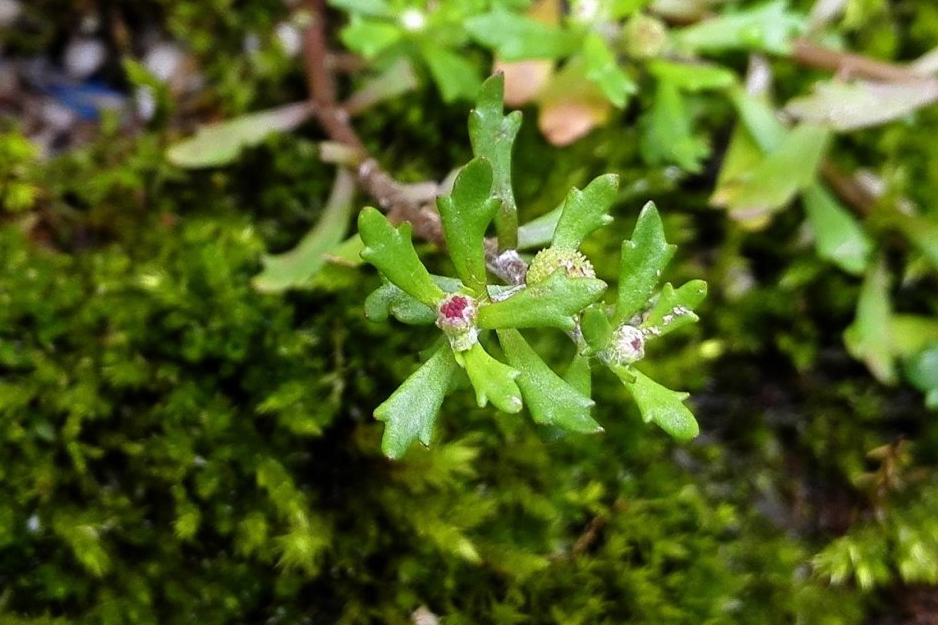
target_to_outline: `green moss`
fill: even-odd
[[[324,177],[290,159],[258,159],[268,184],[262,189],[244,187],[234,171],[191,175],[184,183],[163,170],[147,138],[132,145],[102,144],[50,163],[41,173],[54,181],[53,206],[70,220],[60,241],[73,252],[55,251],[11,224],[2,229],[3,267],[0,283],[0,410],[5,426],[0,434],[0,518],[0,569],[6,613],[35,624],[46,614],[77,623],[283,622],[406,623],[410,612],[423,603],[453,622],[783,622],[794,615],[828,609],[835,622],[853,622],[848,611],[830,608],[824,588],[792,576],[807,558],[806,548],[768,528],[747,505],[747,489],[719,495],[717,485],[667,461],[667,439],[642,427],[635,412],[619,413],[624,391],[614,378],[596,380],[606,435],[544,444],[533,427],[509,415],[497,419],[453,395],[441,420],[440,443],[394,464],[379,456],[380,427],[366,411],[410,372],[413,334],[365,322],[360,305],[372,281],[348,278],[356,269],[333,270],[332,289],[281,297],[258,294],[249,287],[266,244],[258,227],[291,190],[312,197]],[[142,210],[138,199],[123,192],[128,184],[159,190],[161,211]],[[771,599],[796,593],[780,616]],[[717,448],[704,445],[691,453],[705,463]],[[90,247],[80,239],[93,223],[96,238]],[[250,211],[233,200],[256,195]],[[553,343],[535,344],[549,355]]]

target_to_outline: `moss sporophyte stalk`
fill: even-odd
[[[381,447],[389,457],[400,458],[415,440],[429,446],[438,413],[447,394],[463,379],[475,391],[477,403],[515,414],[526,405],[535,423],[570,433],[594,433],[604,431],[592,416],[591,377],[594,365],[604,365],[626,385],[646,422],[654,422],[676,438],[687,439],[697,434],[697,422],[682,402],[688,394],[668,390],[633,366],[645,357],[646,342],[697,318],[691,311],[705,296],[705,284],[695,280],[675,290],[669,283],[656,293],[658,279],[675,249],[665,241],[662,223],[654,206],[649,204],[639,215],[632,240],[623,243],[617,295],[606,302],[607,283],[597,278],[592,264],[579,248],[584,238],[613,220],[607,213],[618,195],[618,176],[601,175],[583,189],[571,189],[557,213],[550,233],[524,250],[544,244],[529,264],[516,247],[519,237],[511,183],[510,152],[520,118],[502,113],[503,79],[499,74],[484,83],[478,103],[469,120],[475,158],[458,172],[451,192],[437,201],[447,251],[457,277],[431,275],[416,253],[407,221],[396,228],[377,209],[365,208],[359,216],[359,232],[364,245],[361,257],[379,270],[385,283],[366,300],[366,317],[379,322],[391,316],[407,324],[435,324],[444,335],[432,345],[429,357],[373,414],[386,425]],[[559,340],[574,340],[575,356],[559,376],[527,341],[521,331],[533,328],[555,328]],[[494,244],[484,240],[493,222],[498,241]],[[493,356],[503,352],[504,362]]]

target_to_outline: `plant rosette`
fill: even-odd
[[[375,417],[387,424],[381,447],[392,459],[402,455],[415,439],[429,445],[436,416],[455,376],[463,369],[474,389],[480,408],[490,403],[504,412],[519,413],[525,393],[518,385],[524,371],[516,367],[505,343],[516,338],[509,333],[521,328],[552,327],[571,332],[577,327],[577,313],[603,296],[607,284],[595,278],[571,278],[559,270],[534,286],[489,285],[487,276],[484,235],[502,202],[492,194],[493,172],[488,160],[480,156],[465,166],[457,176],[452,193],[437,200],[448,251],[459,278],[432,276],[419,258],[411,240],[411,228],[407,222],[395,227],[376,208],[364,208],[359,219],[359,232],[365,245],[361,257],[379,270],[387,282],[367,299],[365,308],[368,318],[377,321],[393,316],[404,323],[436,324],[446,339],[431,356],[392,396],[375,410]],[[490,355],[479,340],[490,331],[496,331],[511,364],[505,364]]]
[[[607,214],[618,194],[618,176],[611,174],[599,176],[582,189],[572,188],[561,206],[549,216],[549,230],[544,230],[544,217],[519,230],[511,183],[510,152],[520,121],[518,113],[503,115],[503,76],[497,75],[484,82],[478,103],[470,117],[469,129],[475,157],[457,173],[451,194],[437,199],[446,248],[457,277],[432,275],[420,260],[413,244],[409,222],[394,227],[382,213],[370,206],[361,212],[358,222],[363,259],[379,270],[384,283],[365,301],[365,314],[371,321],[384,321],[391,317],[408,324],[436,325],[442,334],[426,360],[373,414],[386,425],[381,446],[387,456],[399,459],[416,440],[428,446],[444,399],[463,375],[474,390],[480,408],[490,403],[504,412],[517,413],[526,405],[534,422],[554,433],[591,433],[603,431],[592,415],[590,368],[595,360],[608,366],[628,386],[645,420],[656,423],[679,440],[696,435],[697,423],[682,402],[688,394],[670,391],[645,376],[632,366],[644,357],[645,342],[696,319],[693,309],[705,293],[705,283],[696,280],[676,290],[668,284],[654,297],[656,283],[675,246],[666,244],[660,219],[651,203],[641,213],[632,240],[624,243],[617,304],[612,312],[600,301],[607,289],[579,248],[586,237],[613,219]],[[578,345],[574,360],[563,377],[553,371],[520,332],[530,328],[556,328]],[[500,250],[492,266],[487,264],[485,235],[494,223]],[[546,244],[528,268],[517,251]],[[507,278],[510,284],[490,284],[489,268]],[[488,353],[497,341],[505,363]]]

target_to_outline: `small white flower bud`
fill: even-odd
[[[643,333],[640,329],[628,324],[622,324],[614,333],[612,342],[605,355],[606,360],[616,364],[630,364],[636,362],[644,357],[644,352],[645,338]]]

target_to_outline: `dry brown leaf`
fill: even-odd
[[[606,121],[609,111],[608,106],[601,106],[594,102],[570,100],[568,101],[556,101],[542,104],[538,122],[539,128],[551,144],[558,146],[565,146],[570,144],[589,133],[592,129]]]
[[[494,66],[494,70],[503,72],[505,77],[505,84],[504,101],[507,106],[514,107],[521,107],[536,99],[550,78],[553,71],[553,62],[549,60],[528,60],[512,62],[507,62],[496,60]]]

